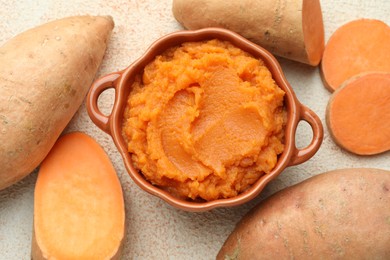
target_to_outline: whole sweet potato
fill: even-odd
[[[219,252],[217,259],[390,259],[390,171],[371,169],[344,169],[318,175],[296,185],[277,193],[254,208],[240,221]]]
[[[48,153],[55,142],[81,104],[92,82],[106,50],[108,39],[114,25],[111,17],[78,16],[56,20],[21,33],[4,44],[0,49],[0,190],[9,186],[21,179],[34,170]]]

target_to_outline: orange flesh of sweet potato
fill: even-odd
[[[191,30],[209,27],[222,27],[233,31],[258,44],[274,54],[289,59],[316,66],[320,62],[324,48],[324,29],[320,1],[316,0],[283,0],[279,1],[271,0],[254,1],[250,0],[232,1],[210,0],[173,0],[172,10],[175,17],[184,27]]]
[[[390,27],[381,21],[372,19],[359,19],[348,23],[338,28],[330,38],[325,48],[321,64],[321,73],[324,84],[330,91],[335,91],[345,81],[353,76],[363,73],[373,71],[377,71],[390,72]]]
[[[317,66],[321,61],[324,49],[324,29],[320,1],[312,0],[303,0],[302,13],[302,28],[303,32],[305,49],[308,62],[304,62],[310,65]]]
[[[390,259],[390,171],[375,169],[343,169],[317,175],[298,184],[283,190],[270,197],[251,210],[239,223],[225,242],[218,255],[216,260],[237,259],[331,259]]]
[[[32,249],[32,259],[118,259],[125,230],[125,215],[123,195],[120,183],[112,164],[102,148],[90,137],[81,133],[71,133],[60,138],[43,162],[40,168],[34,194],[34,233]]]
[[[357,76],[345,82],[332,96],[328,104],[326,116],[327,125],[333,138],[337,144],[351,152],[362,155],[372,155],[390,150],[390,73],[368,73],[368,74]]]

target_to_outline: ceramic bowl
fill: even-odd
[[[286,79],[278,62],[275,57],[263,48],[253,43],[231,31],[217,28],[207,28],[193,31],[180,31],[169,34],[159,39],[150,46],[146,53],[124,70],[106,75],[95,81],[91,87],[87,99],[87,107],[90,118],[99,128],[111,136],[122,157],[126,168],[130,176],[139,187],[178,208],[189,211],[204,211],[219,207],[227,207],[240,205],[256,197],[270,181],[274,179],[287,167],[302,163],[311,158],[317,151],[322,143],[323,135],[323,126],[317,115],[308,108],[300,103],[296,97],[292,88]],[[138,170],[133,167],[131,156],[127,149],[127,144],[122,135],[123,116],[132,83],[136,75],[142,72],[144,67],[167,49],[188,42],[205,41],[203,40],[216,39],[227,41],[256,57],[262,59],[272,74],[274,80],[285,92],[285,105],[287,112],[287,123],[285,129],[285,149],[278,159],[276,166],[269,174],[265,174],[246,191],[236,196],[231,198],[200,202],[181,199],[148,182]],[[300,149],[296,148],[295,137],[297,126],[302,119],[310,124],[313,135],[311,142],[307,147]],[[111,114],[106,116],[99,110],[98,99],[102,92],[111,88],[115,88],[115,98]]]

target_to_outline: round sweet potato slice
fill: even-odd
[[[353,153],[361,155],[371,155],[381,153],[390,150],[390,73],[369,73],[354,77],[344,83],[342,87],[333,94],[327,106],[326,119],[330,133],[336,143],[345,149]]]

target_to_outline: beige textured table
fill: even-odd
[[[84,104],[79,110],[65,131],[82,131],[94,137],[105,149],[112,161],[121,180],[125,194],[127,221],[127,238],[124,249],[124,259],[213,259],[238,220],[251,208],[262,199],[279,190],[319,173],[338,168],[357,167],[375,167],[390,170],[390,152],[378,156],[366,157],[355,156],[340,149],[330,137],[324,122],[326,104],[330,94],[322,85],[318,69],[283,59],[279,59],[287,78],[294,89],[300,101],[318,114],[325,126],[324,142],[318,153],[309,161],[298,166],[288,168],[276,180],[269,184],[259,197],[247,204],[239,207],[218,209],[202,213],[190,213],[175,209],[159,199],[144,192],[133,183],[126,171],[120,156],[110,137],[101,131],[89,120]],[[140,56],[153,41],[168,33],[181,29],[171,13],[171,0],[4,0],[0,0],[0,44],[20,32],[44,22],[66,16],[81,14],[107,14],[113,16],[116,24],[105,58],[97,76],[123,69]],[[0,192],[0,260],[30,259],[30,250],[33,216],[33,193],[37,173],[33,173],[18,184]],[[326,39],[341,25],[351,20],[362,17],[380,19],[390,25],[390,0],[322,0],[322,7],[325,27]],[[297,137],[297,144],[302,147],[310,141],[312,130],[304,123],[299,126]],[[101,105],[104,111],[109,112],[113,101],[113,92],[108,91],[103,94]]]

